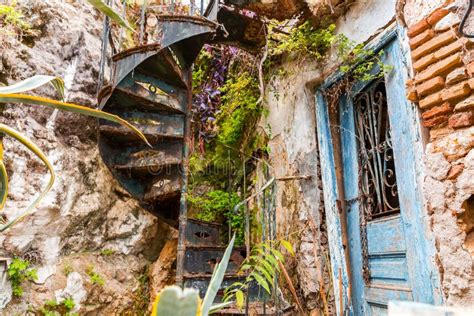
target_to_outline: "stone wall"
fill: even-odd
[[[0,257],[20,257],[29,259],[38,270],[39,280],[34,283],[25,282],[23,299],[11,299],[11,289],[7,282],[0,293],[0,315],[24,314],[28,308],[38,308],[47,301],[74,293],[76,308],[83,312],[114,314],[126,309],[135,310],[145,288],[140,286],[148,265],[156,259],[162,246],[172,233],[168,227],[142,209],[115,181],[99,156],[96,139],[97,121],[74,114],[60,113],[33,106],[11,104],[6,106],[1,117],[1,122],[17,129],[32,139],[46,154],[52,163],[57,177],[53,188],[36,210],[23,221],[0,235]],[[19,0],[17,6],[25,15],[25,21],[31,24],[34,32],[20,38],[1,32],[0,37],[0,82],[10,84],[36,74],[61,76],[66,79],[67,101],[90,106],[95,106],[101,42],[102,16],[85,1],[35,0]],[[19,214],[37,195],[48,179],[47,172],[40,162],[15,141],[5,137],[5,160],[10,180],[10,193],[3,215],[10,219]],[[104,286],[93,284],[87,272],[92,269],[104,279]],[[51,88],[34,91],[41,95],[57,98]]]
[[[426,172],[424,194],[438,253],[437,262],[441,273],[443,294],[448,305],[472,305],[474,301],[474,275],[473,271],[474,257],[474,222],[473,218],[474,170],[474,81],[474,49],[472,42],[458,33],[460,19],[466,10],[466,1],[438,1],[434,4],[420,6],[419,1],[408,1],[404,8],[413,63],[414,76],[407,84],[408,98],[420,107],[422,123],[429,131],[429,142],[426,146],[425,160]],[[468,21],[466,32],[471,33],[474,29]]]

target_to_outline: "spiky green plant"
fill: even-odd
[[[52,84],[62,99],[64,96],[64,83],[61,78],[50,76],[38,75],[9,86],[0,87],[0,103],[8,103],[38,105],[81,114],[107,120],[120,124],[130,129],[134,132],[149,145],[147,139],[138,129],[126,121],[115,115],[98,110],[89,108],[82,106],[32,95],[22,94],[25,92],[33,90],[46,84]],[[19,215],[8,222],[0,222],[0,232],[4,231],[24,218],[33,211],[38,204],[45,196],[54,184],[55,178],[55,174],[52,166],[44,152],[28,138],[20,132],[4,124],[0,124],[0,182],[2,186],[0,190],[0,212],[3,211],[8,195],[8,177],[3,158],[4,152],[2,140],[4,136],[8,136],[18,141],[23,145],[43,162],[47,168],[50,174],[50,178],[46,186],[35,200]]]
[[[134,30],[127,21],[123,18],[115,11],[109,6],[107,4],[100,0],[87,0],[88,2],[98,10],[107,16],[121,26],[124,27],[133,32]]]
[[[232,251],[235,239],[235,235],[227,247],[221,261],[216,266],[212,276],[204,298],[202,303],[197,290],[186,288],[183,291],[180,287],[174,286],[167,287],[158,294],[153,305],[152,316],[166,316],[170,315],[181,316],[206,316],[223,308],[231,304],[233,302],[227,302],[219,304],[213,305],[215,298],[224,278],[224,277]]]

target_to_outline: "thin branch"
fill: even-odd
[[[265,45],[264,52],[259,64],[259,78],[260,96],[256,103],[257,105],[261,103],[263,101],[264,97],[265,89],[263,75],[263,65],[268,55],[268,37],[267,33],[266,28],[267,27],[263,26],[263,29],[265,37]]]
[[[279,266],[281,270],[282,271],[288,285],[291,293],[299,310],[302,315],[305,315],[304,309],[302,307],[301,303],[297,294],[294,286],[288,273],[286,269],[280,260],[277,260]]]

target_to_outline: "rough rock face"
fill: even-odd
[[[472,242],[474,229],[474,222],[473,218],[474,206],[473,200],[474,192],[474,184],[472,180],[474,176],[474,127],[453,133],[428,145],[426,151],[426,158],[427,174],[425,182],[427,206],[431,216],[432,229],[435,235],[438,254],[438,263],[442,272],[442,283],[446,301],[449,305],[470,306],[474,299],[474,246]]]
[[[270,0],[253,1],[243,0],[227,0],[226,3],[231,4],[248,9],[260,15],[279,20],[292,19],[290,18],[303,17],[313,19],[318,24],[323,23],[327,23],[329,20],[337,18],[346,12],[351,5],[356,1],[354,0]]]
[[[158,292],[163,288],[168,285],[175,284],[175,272],[172,265],[176,262],[178,239],[171,239],[163,247],[158,259],[149,269],[150,287],[150,304],[154,301]]]
[[[441,284],[445,300],[448,305],[470,306],[474,300],[474,245],[472,241],[474,236],[474,202],[473,160],[474,156],[474,126],[466,127],[473,124],[459,124],[461,116],[468,112],[461,112],[445,123],[438,126],[424,125],[430,128],[430,140],[425,149],[425,171],[424,193],[430,224],[434,236],[437,253],[435,264],[440,268]],[[426,18],[435,24],[434,31],[445,31],[450,28],[457,29],[460,21],[467,9],[468,0],[440,0],[432,1],[406,0],[403,10],[408,29],[412,30]],[[470,102],[470,95],[452,101],[455,112],[468,110]],[[448,84],[456,84],[456,80],[464,80],[467,76],[461,72],[460,79],[452,79],[458,77],[460,66],[446,80]],[[472,13],[468,20],[464,31],[472,34],[474,29]],[[472,54],[467,50],[461,52],[463,59],[469,64],[472,60]],[[436,17],[435,12],[442,13],[442,19]],[[451,13],[444,12],[440,9],[442,5]],[[436,114],[436,107],[428,114]],[[428,112],[424,112],[422,118],[425,119]]]
[[[122,310],[136,300],[140,275],[145,275],[146,266],[157,257],[161,248],[172,231],[145,211],[118,186],[99,156],[96,141],[96,120],[67,113],[56,113],[48,109],[24,105],[7,105],[1,118],[1,122],[17,129],[33,140],[47,155],[54,167],[57,179],[52,190],[35,211],[22,222],[0,235],[0,257],[10,257],[19,256],[30,259],[38,269],[39,278],[36,284],[25,284],[25,298],[12,300],[2,312],[8,314],[23,314],[28,307],[25,302],[36,308],[55,297],[60,298],[75,291],[76,306],[83,311],[99,311],[110,315]],[[36,1],[21,0],[16,6],[25,13],[25,20],[31,23],[37,34],[18,39],[4,34],[0,35],[1,74],[0,81],[9,84],[36,74],[56,75],[66,79],[67,101],[92,106],[96,103],[95,99],[100,55],[102,18],[86,1]],[[5,160],[10,178],[10,192],[5,213],[8,219],[16,216],[35,198],[48,179],[47,172],[40,162],[16,142],[6,138],[4,142],[5,148]],[[104,286],[93,284],[87,272],[92,269],[104,279]],[[49,87],[35,92],[45,96],[56,97]],[[8,301],[0,298],[3,307]]]

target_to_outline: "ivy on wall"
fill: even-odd
[[[236,228],[237,234],[243,236],[244,217],[242,211],[235,214],[231,211],[237,202],[244,199],[245,191],[249,189],[255,181],[251,176],[257,160],[264,159],[268,153],[267,142],[270,136],[263,128],[257,128],[261,116],[268,113],[262,100],[264,89],[263,84],[282,74],[280,65],[285,58],[298,62],[317,61],[316,65],[323,65],[330,51],[335,52],[340,64],[339,70],[346,74],[343,87],[339,86],[331,92],[336,96],[358,80],[371,80],[389,70],[381,61],[381,52],[376,53],[354,43],[342,34],[337,34],[335,25],[331,24],[324,28],[314,28],[309,21],[293,27],[287,32],[281,22],[270,21],[266,46],[260,56],[252,56],[235,48],[223,46],[205,46],[195,64],[193,74],[193,112],[194,146],[190,161],[191,178],[190,189],[190,203],[196,218],[207,221],[222,221]],[[370,72],[376,65],[382,70],[377,73]],[[258,69],[259,64],[263,64],[263,69]],[[237,244],[244,241],[238,238]]]

